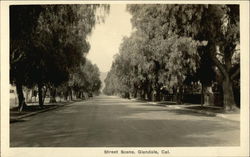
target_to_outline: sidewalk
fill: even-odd
[[[225,113],[222,107],[212,106],[202,106],[199,104],[184,104],[182,105],[164,105],[167,107],[183,110],[189,111],[192,112],[204,114],[210,116],[214,116],[223,118],[229,120],[236,121],[240,121],[240,113]],[[162,102],[159,103],[162,104]]]
[[[202,106],[199,104],[190,104],[186,103],[181,105],[176,104],[175,102],[169,101],[164,101],[152,102],[144,101],[146,102],[153,105],[166,107],[171,109],[175,109],[188,111],[198,113],[204,114],[210,116],[214,116],[223,118],[228,120],[235,121],[240,121],[240,113],[225,113],[222,107],[212,106]],[[130,99],[133,101],[142,101],[144,100]]]
[[[50,103],[44,104],[43,108],[39,108],[41,107],[36,103],[28,104],[28,107],[24,110],[21,112],[18,111],[17,107],[11,108],[10,111],[10,123],[21,121],[23,121],[20,119],[28,117],[44,112],[55,109],[59,107],[60,107],[71,104],[78,101],[83,101],[81,100],[74,100],[72,101],[66,101],[54,103]]]

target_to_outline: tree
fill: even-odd
[[[77,98],[83,98],[83,94],[84,92],[89,93],[93,93],[97,95],[101,92],[99,91],[101,87],[100,74],[99,70],[97,66],[92,64],[89,60],[86,60],[86,62],[82,63],[79,67],[75,69],[73,73],[71,73],[70,79],[66,85],[68,90],[69,89],[70,89],[69,93],[72,93],[72,89],[76,95]]]
[[[128,9],[133,15],[132,21],[133,25],[147,33],[151,33],[150,36],[157,36],[156,32],[162,32],[160,33],[165,39],[170,34],[175,34],[181,37],[189,37],[196,41],[202,42],[207,41],[207,46],[203,45],[205,52],[202,53],[209,53],[202,56],[208,56],[212,60],[214,65],[220,72],[223,79],[223,83],[224,105],[226,110],[232,110],[236,109],[233,95],[232,80],[239,75],[240,70],[239,67],[239,62],[235,64],[232,64],[232,58],[236,52],[236,48],[239,43],[239,5],[129,5]]]
[[[120,92],[127,93],[132,92],[136,97],[138,90],[141,90],[141,97],[145,99],[146,95],[148,100],[152,100],[153,90],[155,93],[154,100],[160,100],[160,89],[164,86],[170,88],[182,86],[186,76],[191,73],[195,70],[198,59],[198,55],[199,54],[195,55],[197,46],[201,43],[196,42],[189,38],[180,38],[177,36],[173,36],[166,39],[154,38],[150,39],[139,31],[137,31],[128,38],[124,38],[123,42],[120,47],[120,51],[112,65],[111,71],[115,75],[108,75],[107,79],[113,79],[109,77],[111,76],[116,77],[120,84],[119,83]],[[106,83],[106,87],[111,84]],[[183,57],[183,60],[178,59]]]
[[[28,60],[26,51],[27,52],[32,41],[31,40],[32,33],[38,24],[38,19],[40,14],[43,10],[44,9],[40,6],[34,6],[30,7],[24,6],[20,5],[22,6],[10,6],[10,81],[11,83],[16,85],[16,87],[19,103],[19,108],[21,109],[26,105],[23,93],[23,89],[22,86],[27,83],[27,74],[26,72],[29,65],[27,64]]]
[[[21,12],[20,10],[20,6],[14,6],[11,10],[11,49],[10,54],[13,54],[11,58],[11,82],[17,85],[19,95],[21,95],[19,99],[19,104],[23,104],[24,100],[22,94],[22,85],[28,86],[30,87],[36,85],[38,86],[39,100],[39,106],[43,105],[42,87],[45,86],[54,87],[58,86],[69,79],[71,71],[79,65],[84,58],[84,54],[87,53],[90,47],[86,39],[88,34],[90,34],[97,21],[96,12],[98,8],[102,8],[108,12],[108,5],[46,5],[42,6],[21,6]],[[27,27],[23,31],[17,30],[17,28]],[[102,21],[104,16],[98,16]],[[25,40],[28,44],[23,44]],[[15,55],[18,50],[19,55]],[[23,58],[22,60],[18,58]]]
[[[216,22],[217,23],[213,22],[213,28],[210,24],[210,27],[206,29],[208,29],[208,33],[211,34],[214,30],[213,35],[208,35],[208,40],[211,57],[223,78],[222,84],[223,86],[223,102],[226,110],[233,110],[237,109],[236,104],[234,99],[233,88],[233,81],[238,75],[239,77],[240,69],[239,62],[233,65],[233,58],[237,51],[237,46],[239,43],[239,5],[227,5],[225,6],[221,6],[216,8],[215,6],[209,6],[207,10],[209,14],[217,13],[217,17]],[[207,18],[212,18],[207,15]],[[214,27],[217,26],[217,29]],[[223,57],[220,59],[218,58]]]

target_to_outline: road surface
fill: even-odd
[[[10,124],[10,146],[13,147],[172,147],[213,146],[239,146],[240,142],[240,122],[232,121],[217,117],[212,117],[190,112],[151,104],[147,103],[123,99],[117,97],[99,96],[86,101],[78,102],[30,117],[24,119],[24,121]]]

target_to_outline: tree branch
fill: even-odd
[[[13,52],[11,56],[11,59],[13,64],[21,60],[22,57],[23,59],[24,53],[20,53],[19,56],[18,55],[15,59],[15,52],[19,51],[17,50]]]
[[[216,53],[216,55],[218,55],[224,57],[224,54],[220,53]]]
[[[240,73],[240,67],[238,68],[237,69],[231,76],[231,80],[234,80],[236,76],[238,76]]]
[[[226,69],[225,68],[221,62],[214,56],[212,56],[212,59],[218,68],[224,76],[227,75]]]

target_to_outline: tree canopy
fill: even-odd
[[[10,63],[10,81],[18,87],[20,87],[19,94],[21,100],[22,98],[21,86],[31,87],[37,84],[39,89],[43,86],[47,85],[56,87],[69,80],[74,70],[85,64],[85,57],[90,48],[90,46],[86,38],[92,31],[96,23],[103,22],[104,19],[109,10],[109,5],[93,5],[87,4],[85,5],[28,5],[22,5],[20,6],[14,5],[10,7]],[[103,9],[105,14],[101,15],[95,13]]]
[[[159,99],[159,94],[165,90],[179,92],[183,91],[184,86],[192,82],[198,81],[207,86],[210,86],[212,82],[216,79],[215,75],[219,75],[223,83],[224,103],[225,108],[230,109],[235,109],[235,103],[233,99],[232,82],[239,73],[239,54],[237,48],[239,44],[239,5],[210,5],[168,4],[131,4],[126,7],[132,16],[131,22],[135,30],[131,36],[124,39],[118,55],[113,63],[111,70],[106,80],[107,83],[105,89],[108,94],[113,93],[112,91],[121,92],[122,89],[129,93],[137,93],[139,90],[143,96],[151,100],[152,95]],[[116,80],[120,83],[111,84],[112,80]]]

